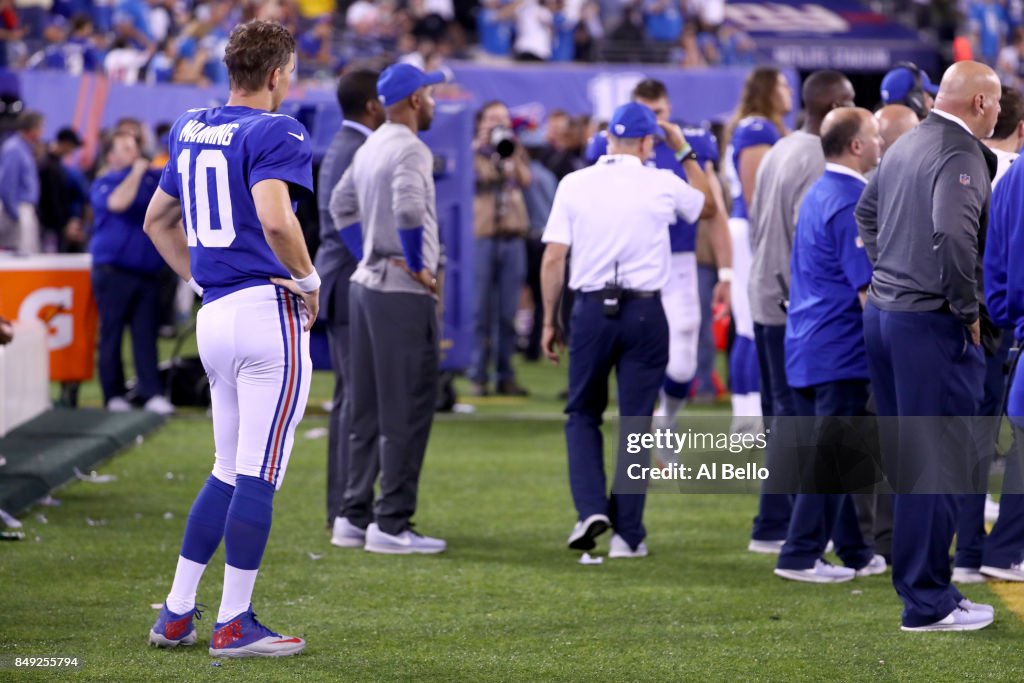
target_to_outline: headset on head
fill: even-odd
[[[920,68],[912,62],[907,61],[903,61],[894,65],[893,69],[902,68],[910,71],[913,77],[913,87],[900,102],[890,102],[890,104],[904,104],[914,111],[917,115],[919,119],[923,119],[927,114],[925,106],[925,93],[922,80]]]

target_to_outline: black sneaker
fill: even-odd
[[[610,528],[610,519],[604,514],[594,514],[582,521],[577,522],[568,539],[568,548],[575,550],[589,551],[596,547],[595,539]]]

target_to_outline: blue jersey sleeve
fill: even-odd
[[[168,150],[168,161],[161,174],[159,181],[159,188],[169,195],[180,200],[180,178],[177,166],[178,142],[182,122],[193,117],[198,110],[189,110],[176,120],[168,134],[167,146]]]
[[[859,235],[854,213],[855,204],[851,204],[833,217],[832,222],[837,251],[841,268],[846,278],[853,287],[858,290],[866,288],[870,283],[872,275],[872,267],[865,251],[863,243]]]
[[[732,144],[737,156],[745,148],[761,145],[772,145],[781,138],[781,134],[775,125],[766,119],[758,117],[753,117],[740,121],[733,133]]]
[[[704,128],[688,127],[683,129],[683,134],[697,156],[697,160],[702,169],[709,160],[713,165],[717,166],[720,158],[717,139],[714,134]]]
[[[1012,327],[1016,321],[1011,320],[1008,303],[1008,266],[1007,261],[1009,253],[1008,222],[1017,211],[1010,208],[1012,194],[1012,190],[1017,189],[1015,169],[1012,165],[1010,170],[1003,178],[992,193],[990,218],[985,238],[985,248],[983,256],[984,286],[985,301],[988,312],[994,323],[1000,327]]]
[[[269,121],[250,137],[249,141],[253,162],[249,175],[249,189],[264,180],[275,179],[288,183],[292,190],[293,198],[297,198],[295,190],[299,188],[308,195],[313,195],[312,160],[312,152],[308,132],[303,125],[289,116],[277,115],[268,115]]]

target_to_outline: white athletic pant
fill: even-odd
[[[675,382],[684,383],[691,381],[696,374],[700,324],[701,320],[696,257],[694,252],[672,253],[668,282],[662,290],[661,296],[669,330],[669,359],[666,371],[667,376]]]
[[[303,416],[309,392],[312,364],[309,352],[309,334],[302,329],[306,313],[298,297],[280,288],[268,284],[239,290],[203,306],[197,316],[197,339],[200,356],[210,380],[215,447],[214,477],[233,486],[237,475],[258,477],[280,488],[293,446],[295,429]]]
[[[731,287],[732,315],[737,334],[754,340],[754,331],[748,291],[752,261],[752,256],[749,238],[749,224],[746,218],[730,218],[728,222],[732,243],[734,281]]]

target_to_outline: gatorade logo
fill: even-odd
[[[71,313],[73,302],[73,287],[46,287],[34,291],[25,298],[20,305],[17,318],[22,319],[38,318],[46,324],[49,332],[48,347],[51,352],[67,348],[72,345],[74,338],[73,317]]]

